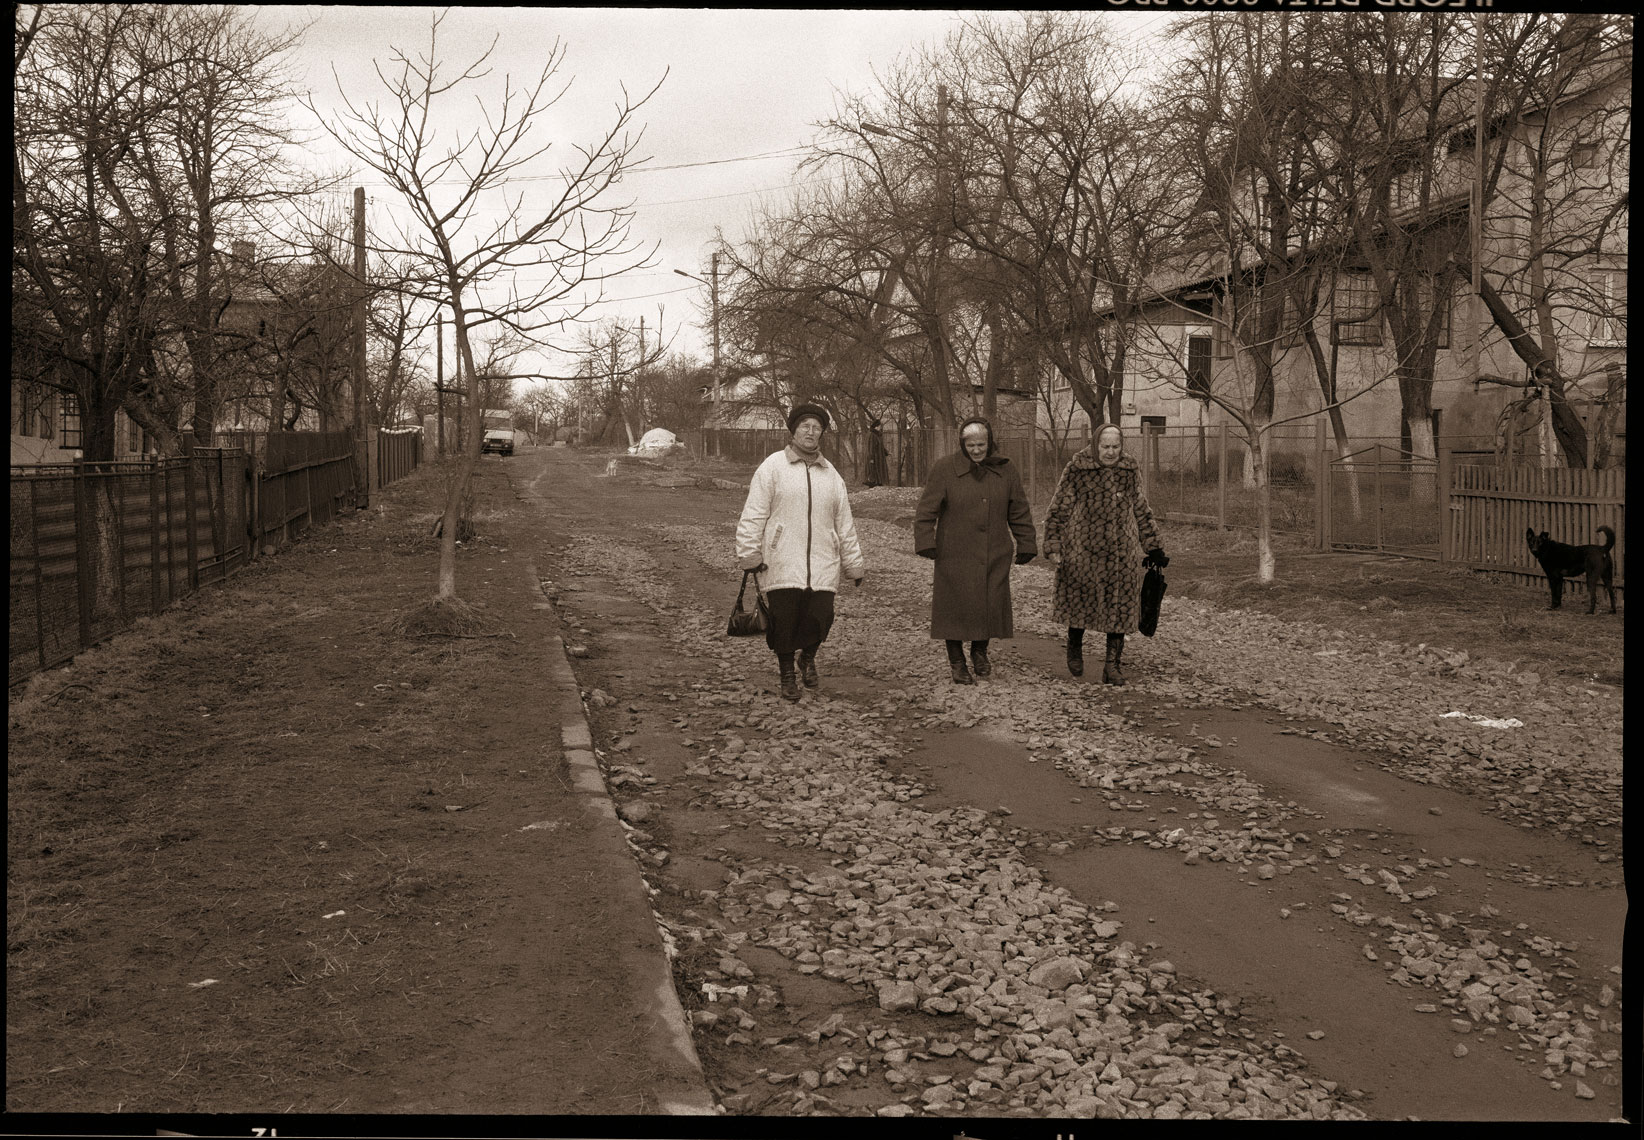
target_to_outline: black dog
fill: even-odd
[[[1613,560],[1610,552],[1615,542],[1613,530],[1606,525],[1596,528],[1604,538],[1603,544],[1570,545],[1551,540],[1546,530],[1537,535],[1533,528],[1527,529],[1526,538],[1530,550],[1546,574],[1551,594],[1549,609],[1560,609],[1565,579],[1585,576],[1589,598],[1588,614],[1596,612],[1597,590],[1600,579],[1608,591],[1611,613],[1616,613],[1615,594],[1612,582]]]

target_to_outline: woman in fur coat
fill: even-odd
[[[1079,451],[1065,467],[1046,515],[1044,553],[1057,564],[1053,596],[1053,618],[1067,625],[1067,665],[1074,677],[1083,673],[1082,640],[1087,627],[1107,633],[1103,683],[1118,685],[1126,683],[1121,670],[1124,637],[1139,627],[1141,582],[1147,565],[1168,565],[1150,509],[1140,486],[1140,469],[1135,459],[1124,452],[1121,429],[1112,424],[1100,427],[1094,444]]]

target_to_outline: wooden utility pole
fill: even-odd
[[[713,354],[712,391],[713,454],[717,457],[720,453],[719,440],[721,368],[720,341],[720,315],[718,281],[719,253],[714,252],[711,259],[712,350]]]
[[[355,295],[353,309],[353,372],[355,447],[357,464],[357,494],[360,506],[369,506],[370,472],[365,414],[366,360],[367,356],[366,316],[365,192],[363,187],[356,187],[354,193],[354,209],[353,226]]]

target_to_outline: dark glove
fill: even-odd
[[[1162,547],[1148,551],[1143,564],[1161,569],[1168,567],[1169,560]]]
[[[921,549],[916,552],[921,557],[934,560],[938,554],[935,548]]]
[[[762,573],[768,570],[768,565],[761,561],[757,566],[749,568],[744,568],[745,572],[748,572],[756,574]]]
[[[1032,552],[1018,552],[1015,557],[1014,561],[1016,565],[1026,564],[1034,559],[1036,555]]]

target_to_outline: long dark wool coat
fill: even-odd
[[[1015,553],[1037,553],[1036,533],[1023,485],[1012,462],[996,454],[976,465],[963,452],[938,460],[931,469],[915,515],[914,528],[916,553],[935,557],[930,635],[943,640],[983,640],[1012,637],[1013,627],[1009,576]]]
[[[1102,468],[1091,445],[1070,459],[1061,476],[1045,519],[1045,552],[1062,555],[1055,574],[1052,617],[1066,626],[1113,633],[1134,633],[1138,627],[1143,551],[1161,547],[1152,513],[1141,490],[1138,464],[1124,453],[1112,467]]]

